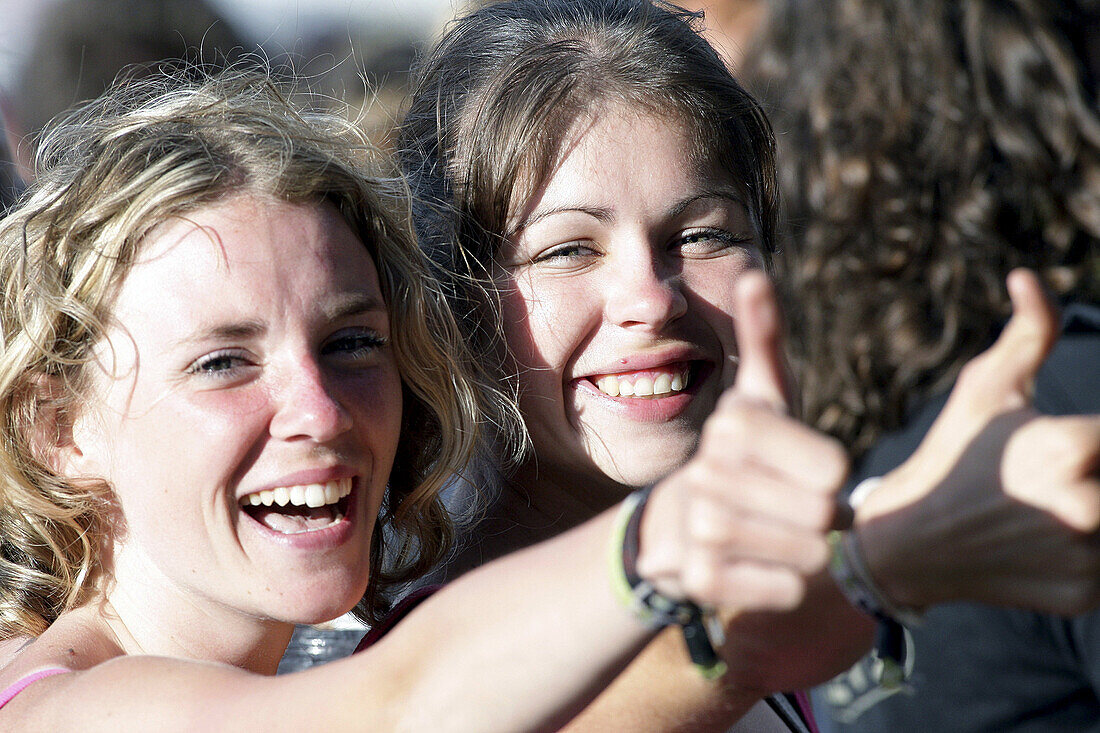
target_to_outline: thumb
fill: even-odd
[[[1048,299],[1036,274],[1027,269],[1017,269],[1008,274],[1007,285],[1013,309],[1012,317],[994,344],[986,351],[986,387],[991,393],[1007,399],[1017,395],[1025,402],[1029,402],[1035,376],[1042,365],[1058,336],[1058,314]]]
[[[735,330],[739,363],[734,387],[740,394],[767,402],[784,411],[789,407],[789,395],[785,364],[781,351],[782,335],[780,311],[772,284],[763,271],[750,271],[741,277],[735,287]]]

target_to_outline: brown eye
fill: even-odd
[[[587,257],[597,254],[593,249],[579,242],[569,242],[551,248],[542,252],[533,259],[533,262],[546,262],[558,259],[568,260],[583,257]]]
[[[712,228],[704,228],[688,231],[673,242],[671,247],[687,255],[703,255],[715,253],[734,247],[743,247],[751,245],[754,241],[752,237],[734,234],[724,229]]]
[[[388,344],[389,340],[385,337],[371,330],[363,331],[342,332],[325,344],[320,351],[322,355],[352,360],[365,358],[375,353]]]

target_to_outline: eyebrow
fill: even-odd
[[[262,321],[248,320],[220,323],[211,327],[199,330],[178,340],[175,346],[184,346],[211,341],[225,341],[249,339],[261,335],[267,331],[267,327]],[[351,293],[337,296],[332,303],[325,304],[323,311],[327,320],[336,321],[367,313],[383,313],[387,311],[386,303],[378,296],[362,293]]]
[[[380,296],[366,293],[348,293],[337,296],[334,303],[327,304],[324,310],[329,320],[337,320],[352,316],[375,312],[384,312],[388,310],[386,304]]]
[[[748,207],[741,194],[731,187],[720,187],[713,189],[709,189],[689,197],[673,205],[666,213],[666,217],[671,219],[679,217],[697,202],[704,201],[728,202],[738,204],[748,211]]]
[[[573,212],[586,214],[605,224],[614,220],[614,212],[612,208],[581,204],[552,207],[541,211],[537,210],[506,233],[506,237],[511,238],[542,220],[555,215]],[[721,186],[716,188],[705,190],[677,202],[666,211],[665,218],[672,219],[680,216],[697,202],[710,200],[736,203],[748,210],[742,195],[732,187]]]
[[[575,204],[556,207],[536,211],[506,232],[506,237],[513,237],[542,220],[552,216],[564,213],[582,213],[590,216],[603,223],[608,223],[614,219],[613,210],[605,207],[591,206],[583,204]]]

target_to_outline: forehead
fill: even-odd
[[[704,164],[697,153],[698,137],[682,118],[672,113],[662,114],[637,106],[617,104],[601,107],[578,118],[573,122],[551,161],[545,164],[539,184],[526,187],[525,195],[517,196],[509,221],[510,231],[538,210],[566,204],[573,199],[600,200],[610,203],[628,196],[643,204],[687,198],[705,191],[721,191],[741,200],[731,176],[716,165]],[[531,170],[532,177],[540,171]]]
[[[163,309],[171,305],[182,310],[194,311],[220,304],[246,307],[257,299],[325,291],[362,291],[380,299],[377,271],[369,252],[332,205],[319,203],[289,203],[258,196],[241,194],[172,219],[155,228],[144,240],[135,262],[121,283],[116,304],[116,315],[140,308]]]

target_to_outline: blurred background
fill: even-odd
[[[362,114],[362,124],[383,145],[387,145],[389,129],[397,112],[414,49],[437,32],[445,22],[463,7],[461,0],[0,0],[0,110],[15,171],[29,178],[32,153],[29,141],[49,119],[75,103],[97,96],[114,77],[135,65],[184,56],[189,60],[218,64],[233,60],[243,52],[259,52],[279,68],[292,68],[307,77],[314,90],[350,107],[350,114]],[[0,187],[16,185],[10,168],[0,168]]]

